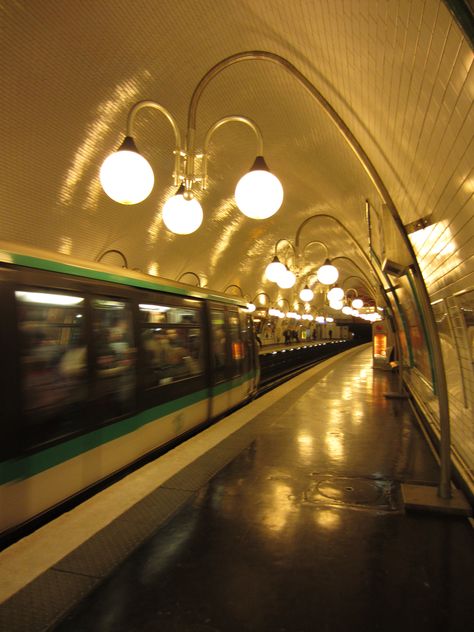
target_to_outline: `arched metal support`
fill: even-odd
[[[271,306],[272,301],[270,296],[265,292],[261,291],[262,292],[258,292],[253,298],[251,302],[254,303],[256,298],[259,296],[264,296],[267,298],[269,306],[270,304]]]
[[[231,122],[239,122],[248,125],[254,132],[257,138],[258,146],[258,156],[263,156],[263,137],[261,132],[256,123],[247,117],[236,115],[231,115],[222,118],[217,121],[211,126],[206,134],[203,146],[202,169],[202,189],[206,191],[208,179],[207,173],[208,151],[211,138],[215,131],[225,124]]]
[[[230,284],[222,291],[226,294],[228,289],[234,288],[238,289],[242,298],[245,298],[245,296],[242,289],[239,285],[235,284]]]
[[[101,262],[104,256],[108,254],[113,253],[117,254],[122,258],[124,266],[123,264],[122,268],[128,268],[128,264],[127,260],[125,256],[120,250],[114,249],[109,249],[100,254],[96,259],[97,262]]]
[[[182,278],[186,275],[192,275],[197,281],[197,287],[201,287],[201,280],[199,276],[195,273],[191,271],[185,271],[187,272],[183,272],[178,278],[177,281],[180,282]]]
[[[144,101],[137,102],[131,109],[128,115],[127,122],[127,137],[133,138],[133,128],[136,117],[139,111],[144,108],[150,108],[155,109],[162,113],[167,119],[171,125],[175,136],[175,167],[173,176],[175,186],[179,185],[181,170],[181,160],[183,156],[181,141],[181,134],[177,122],[171,114],[165,107],[154,101],[150,100],[142,100]]]
[[[363,167],[377,191],[382,201],[390,212],[404,244],[412,260],[412,270],[422,316],[425,322],[433,352],[438,394],[440,429],[440,444],[441,478],[438,493],[441,499],[451,499],[451,481],[450,432],[448,391],[440,340],[428,293],[413,248],[396,207],[382,179],[363,148],[344,121],[316,87],[288,60],[274,53],[266,51],[245,51],[231,56],[219,62],[206,73],[196,87],[191,99],[188,112],[188,124],[186,140],[187,154],[193,154],[196,122],[196,114],[198,103],[203,91],[210,81],[223,70],[237,63],[258,60],[274,63],[283,68],[297,80],[319,104],[335,125]]]

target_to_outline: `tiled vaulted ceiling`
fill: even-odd
[[[287,59],[314,84],[341,116],[361,144],[389,190],[404,224],[430,215],[433,228],[420,249],[420,262],[432,297],[472,277],[473,91],[472,48],[446,4],[440,0],[159,0],[49,0],[0,0],[1,42],[1,154],[0,240],[24,243],[92,260],[110,247],[125,252],[130,266],[146,271],[158,267],[161,275],[175,279],[188,270],[200,275],[215,290],[237,283],[250,298],[260,291],[277,294],[261,276],[278,238],[294,239],[297,227],[312,214],[334,215],[367,249],[366,199],[382,219],[381,201],[367,174],[331,120],[309,93],[282,67],[263,61],[244,61],[218,74],[204,91],[197,113],[197,146],[214,120],[235,113],[254,119],[264,135],[266,160],[286,190],[283,206],[273,218],[260,222],[242,217],[231,197],[238,178],[250,167],[257,150],[251,130],[234,122],[217,131],[210,147],[209,189],[199,195],[205,214],[203,225],[193,236],[175,236],[164,228],[159,210],[174,188],[172,182],[174,139],[170,125],[155,111],[142,111],[137,119],[135,141],[155,171],[156,185],[149,199],[135,206],[121,206],[109,200],[99,187],[98,172],[101,162],[122,140],[129,108],[142,98],[158,101],[173,114],[185,135],[188,106],[195,86],[208,69],[227,56],[246,50],[267,50]],[[368,273],[366,265],[337,223],[322,217],[307,224],[301,243],[318,240],[327,243],[332,256],[349,256]],[[306,271],[320,263],[324,253],[317,247],[308,250]],[[342,278],[360,274],[350,262],[341,260]],[[386,241],[390,247],[390,227],[386,225]]]

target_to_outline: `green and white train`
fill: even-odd
[[[252,322],[241,299],[124,269],[78,261],[72,258],[0,242],[0,305],[1,369],[0,394],[2,403],[0,451],[0,536],[6,541],[14,531],[102,482],[152,453],[254,397],[260,374]]]

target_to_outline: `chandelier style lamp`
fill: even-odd
[[[290,270],[285,266],[285,272],[278,277],[276,282],[278,286],[282,289],[288,289],[294,286],[296,281],[296,277],[295,273]]]
[[[210,127],[205,136],[202,152],[196,152],[195,145],[196,112],[201,93],[212,78],[234,63],[248,59],[247,54],[243,53],[224,59],[208,71],[195,88],[188,110],[188,123],[185,146],[182,147],[180,131],[175,119],[165,107],[154,101],[148,100],[138,101],[131,109],[128,115],[125,139],[117,150],[105,159],[100,170],[100,182],[105,193],[116,202],[127,205],[139,203],[149,196],[154,186],[154,173],[148,161],[140,154],[134,141],[133,130],[137,114],[144,108],[151,108],[160,111],[172,126],[175,138],[175,154],[174,184],[177,188],[176,194],[166,201],[163,208],[163,221],[169,230],[177,234],[191,234],[201,225],[203,216],[202,208],[195,196],[195,189],[199,184],[200,190],[206,190],[208,182],[207,166],[210,140],[215,131],[225,124],[231,122],[243,123],[252,128],[257,138],[258,146],[257,155],[249,171],[238,182],[235,191],[236,204],[243,214],[252,219],[267,219],[277,212],[283,202],[283,188],[277,177],[270,172],[263,155],[263,137],[257,125],[247,117],[234,115],[221,118]],[[196,173],[195,162],[197,158],[202,158],[201,173]]]
[[[306,303],[308,303],[312,300],[314,296],[314,292],[310,289],[308,285],[306,284],[299,294],[300,299]]]
[[[324,285],[331,285],[335,283],[338,279],[339,273],[336,267],[332,265],[331,261],[328,257],[322,266],[318,269],[317,273],[317,277],[320,283]]]
[[[361,309],[364,305],[364,302],[358,297],[358,293],[356,289],[354,288],[348,288],[346,291],[346,299],[351,301],[350,302],[350,303],[352,310],[357,310]],[[355,293],[355,297],[351,300],[349,297],[349,292],[353,292]]]
[[[327,293],[327,297],[329,302],[334,301],[342,301],[344,298],[344,292],[343,288],[337,286],[333,286]]]
[[[286,272],[286,266],[280,262],[279,258],[275,255],[271,262],[267,266],[265,270],[265,275],[268,280],[276,283],[279,277]]]

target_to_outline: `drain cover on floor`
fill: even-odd
[[[304,501],[312,503],[324,503],[331,502],[335,504],[355,507],[390,510],[392,511],[398,508],[395,490],[393,482],[385,480],[375,480],[356,478],[341,477],[341,478],[332,477],[330,478],[325,478],[313,484],[305,494]]]
[[[378,504],[383,495],[383,491],[379,485],[374,481],[349,479],[333,479],[319,482],[316,486],[318,492],[327,498],[345,503],[356,504]]]

